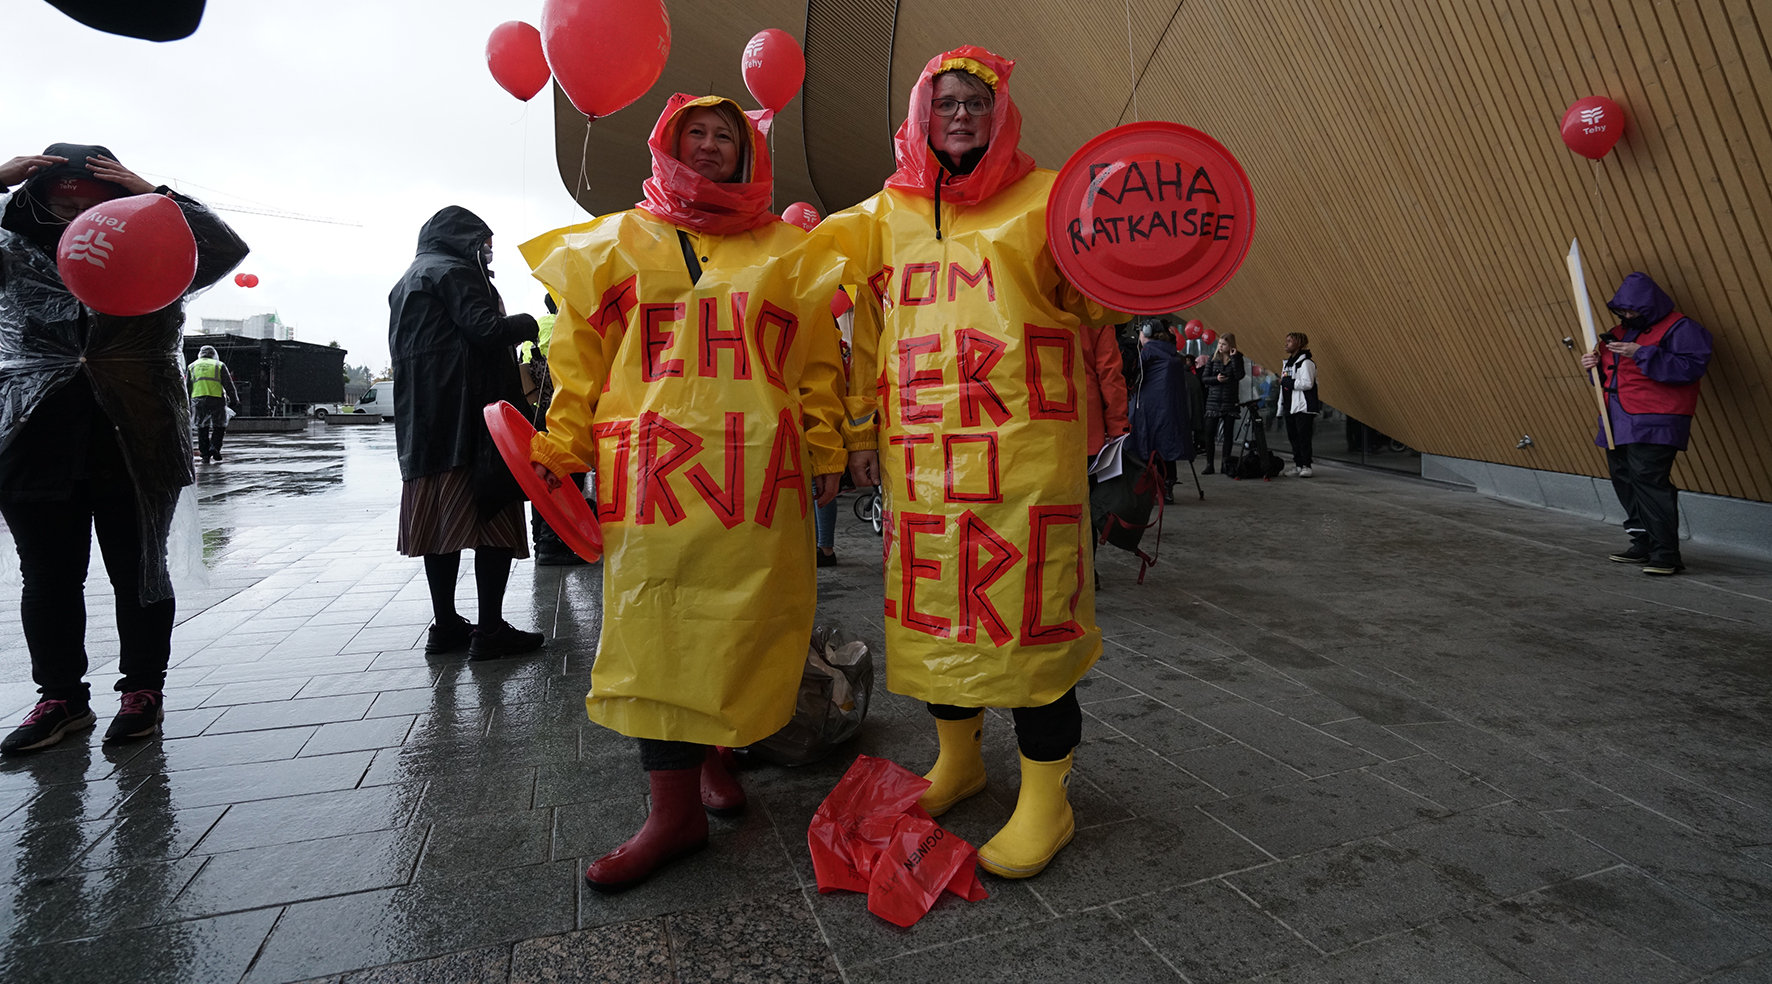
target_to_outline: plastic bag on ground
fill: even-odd
[[[891,761],[863,755],[859,757],[817,810],[808,831],[808,840],[820,893],[841,890],[867,892],[869,912],[904,928],[917,923],[944,890],[972,902],[989,898],[976,873],[976,850],[972,845],[936,824],[916,803],[930,783]]]
[[[814,629],[796,700],[795,712],[790,722],[774,735],[748,746],[746,752],[775,764],[792,766],[813,763],[856,734],[866,718],[873,686],[873,660],[868,646],[839,626],[823,625]]]

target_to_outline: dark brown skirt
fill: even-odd
[[[471,468],[464,467],[403,482],[397,547],[401,554],[412,557],[484,547],[511,549],[515,558],[528,558],[529,546],[522,502],[513,503],[483,521],[474,500]]]

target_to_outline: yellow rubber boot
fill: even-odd
[[[919,804],[931,817],[940,816],[960,801],[981,791],[986,786],[986,776],[981,751],[982,725],[984,713],[982,709],[975,717],[961,720],[936,719],[940,748],[937,760],[925,777],[932,784],[919,799]]]
[[[1057,761],[1039,762],[1021,756],[1022,782],[1015,811],[1004,827],[978,851],[978,864],[986,870],[1003,878],[1026,878],[1040,873],[1060,850],[1071,841],[1075,831],[1074,814],[1068,801],[1067,790],[1074,754]]]

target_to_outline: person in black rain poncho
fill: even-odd
[[[124,195],[159,193],[178,203],[197,243],[197,270],[185,296],[214,284],[249,253],[246,244],[205,205],[135,176],[104,146],[54,144],[41,153],[0,162],[0,192],[24,182],[0,207],[0,509],[17,545],[22,577],[21,621],[41,699],[18,728],[0,743],[0,752],[12,754],[44,748],[95,722],[86,681],[84,584],[94,528],[116,599],[121,705],[104,741],[117,742],[152,736],[164,717],[162,692],[170,655],[175,602],[166,559],[167,534],[180,489],[194,481],[189,404],[181,362],[183,299],[152,313],[124,318],[94,312],[74,297],[57,273],[56,245],[64,228],[85,209]]]
[[[403,483],[397,549],[408,557],[423,557],[435,615],[425,648],[433,655],[467,648],[471,659],[482,660],[533,652],[543,644],[543,634],[516,629],[503,619],[502,602],[513,559],[529,557],[520,490],[491,444],[482,408],[499,400],[525,407],[515,346],[538,339],[538,323],[529,314],[505,315],[502,299],[491,284],[492,229],[474,213],[455,205],[437,212],[420,230],[417,257],[390,293],[389,346],[393,371],[397,451]],[[479,622],[472,625],[455,610],[454,596],[462,549],[474,549]]]

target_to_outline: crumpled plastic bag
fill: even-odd
[[[822,803],[809,826],[808,841],[820,893],[843,890],[867,892],[869,911],[898,926],[910,927],[926,914],[944,890],[972,902],[989,898],[976,873],[976,850],[972,845],[936,824],[916,803],[930,782],[890,761],[861,754]]]
[[[746,752],[777,765],[798,766],[816,761],[856,734],[867,716],[873,685],[873,660],[868,646],[840,626],[824,625],[814,629],[792,719],[778,733],[746,747]]]

